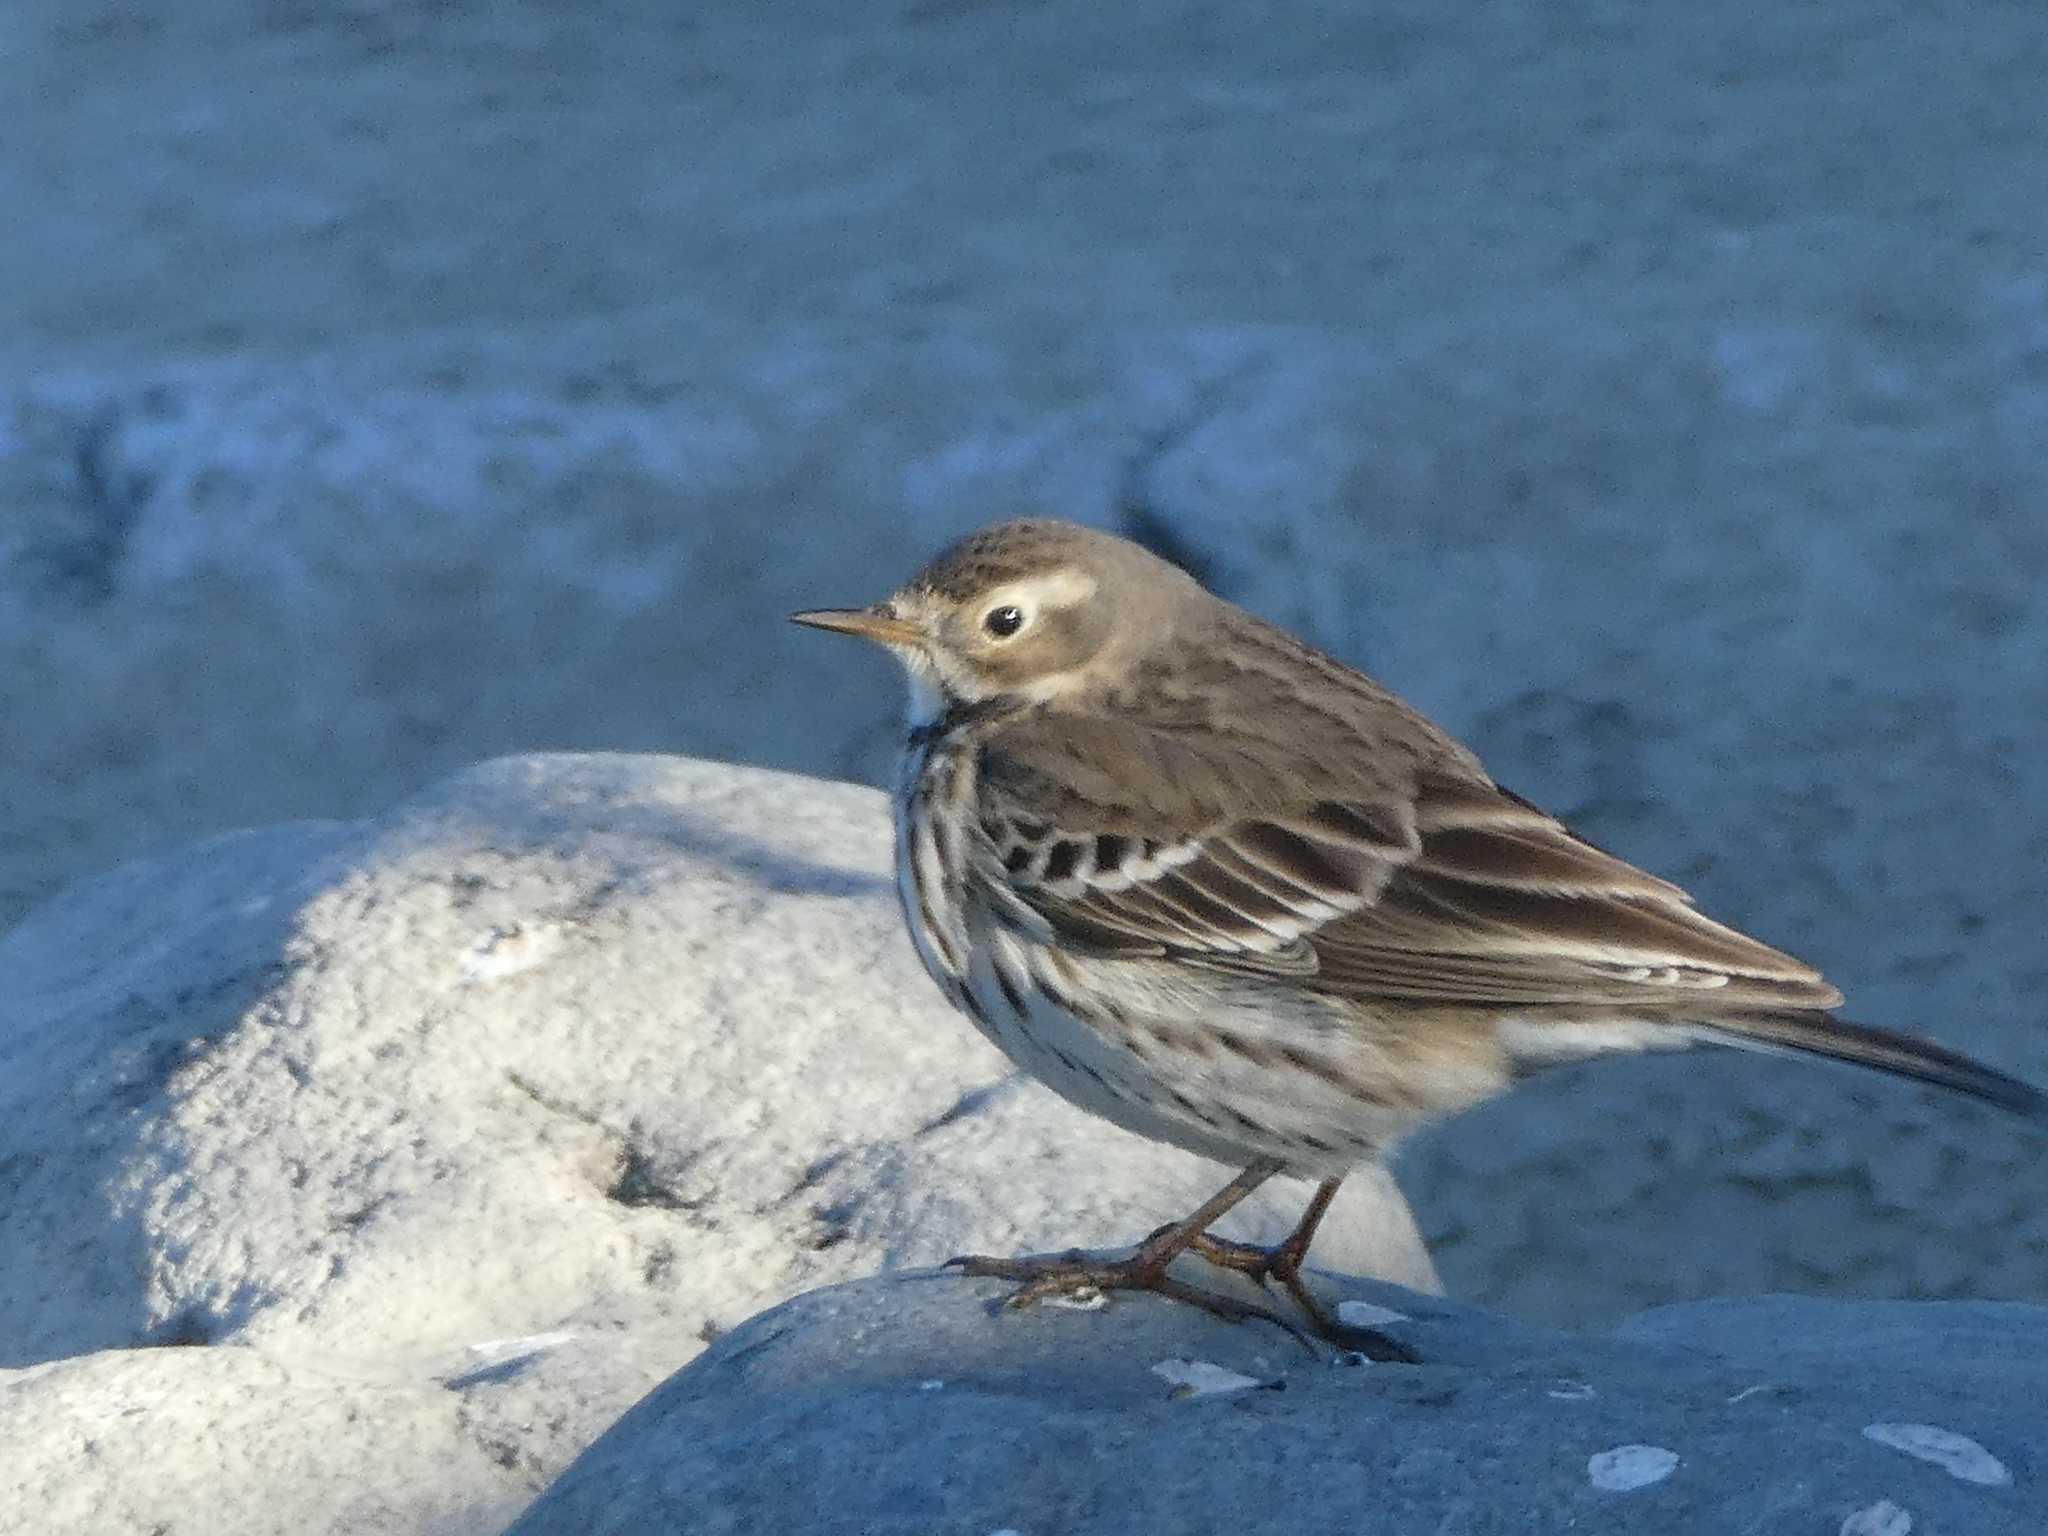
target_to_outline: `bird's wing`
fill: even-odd
[[[1583,841],[1546,813],[1494,785],[1463,756],[1430,762],[1402,751],[1362,769],[1289,768],[1254,742],[1093,721],[1066,729],[1042,719],[986,744],[976,791],[991,869],[1031,913],[1066,940],[1109,953],[1164,955],[1235,970],[1293,976],[1342,995],[1470,1004],[1603,1004],[1664,1012],[1752,1007],[1827,1008],[1841,995],[1806,964],[1698,914],[1683,890]],[[1156,786],[1146,802],[1133,795],[1139,783]]]

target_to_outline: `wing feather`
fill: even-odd
[[[1312,979],[1316,987],[1350,995],[1477,1004],[1602,1004],[1676,1012],[1702,1005],[1831,1008],[1841,995],[1806,964],[1697,913],[1682,889],[1599,849],[1462,760],[1406,772],[1324,773],[1290,796],[1281,787],[1300,777],[1266,772],[1252,748],[1221,761],[1216,743],[1118,743],[1097,720],[1068,741],[1042,727],[986,750],[978,784],[989,869],[1054,930],[1089,947]],[[1063,770],[1128,789],[1100,759],[1120,746],[1153,761],[1174,760],[1192,771],[1174,785],[1177,803],[1150,807],[1062,790]]]

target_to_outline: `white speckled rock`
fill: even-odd
[[[940,1001],[907,949],[887,872],[887,808],[874,790],[685,759],[560,756],[488,763],[370,823],[307,825],[234,835],[73,888],[0,942],[0,1366],[87,1356],[115,1396],[122,1366],[195,1371],[229,1346],[252,1346],[288,1377],[308,1360],[415,1394],[391,1433],[452,1437],[486,1453],[447,1457],[443,1479],[385,1497],[417,1512],[531,1492],[619,1411],[727,1327],[806,1286],[978,1250],[1033,1250],[1131,1240],[1212,1194],[1229,1173],[1091,1121],[1023,1081]],[[1429,1284],[1429,1262],[1391,1182],[1364,1180],[1339,1203],[1318,1258]],[[1260,1199],[1243,1230],[1276,1239],[1309,1193],[1299,1182]],[[373,1423],[329,1443],[334,1461],[377,1465]],[[9,1384],[25,1424],[63,1376],[16,1377]],[[247,1474],[292,1478],[283,1440],[261,1440]],[[65,1410],[55,1408],[36,1465],[61,1466]],[[166,1444],[209,1433],[200,1417],[165,1420]],[[120,1355],[143,1344],[201,1347]]]
[[[1839,1303],[1790,1299],[1666,1308],[1610,1335],[1555,1333],[1361,1281],[1350,1287],[1411,1317],[1395,1330],[1429,1362],[1417,1367],[1328,1364],[1269,1330],[1232,1327],[1152,1298],[1121,1298],[1108,1313],[992,1314],[996,1287],[908,1275],[809,1294],[738,1329],[624,1416],[513,1527],[507,1536],[613,1536],[671,1530],[718,1535],[785,1530],[840,1536],[1012,1530],[1082,1536],[1157,1530],[1205,1536],[1271,1529],[1407,1536],[1416,1531],[1570,1531],[1585,1536],[1716,1536],[1761,1530],[1901,1536],[1918,1520],[1951,1536],[2016,1536],[2048,1528],[2048,1488],[2035,1457],[2048,1374],[2048,1309],[2015,1305]],[[1911,1459],[1861,1433],[1875,1405],[1897,1400],[2025,1467],[2002,1485]]]

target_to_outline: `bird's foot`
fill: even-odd
[[[1267,1308],[1210,1293],[1182,1281],[1168,1273],[1172,1258],[1182,1245],[1166,1252],[1156,1238],[1143,1245],[1127,1260],[1097,1260],[1075,1251],[1062,1256],[1008,1258],[969,1256],[953,1258],[947,1265],[971,1276],[993,1277],[1020,1282],[1017,1289],[1003,1301],[1006,1308],[1020,1308],[1049,1300],[1085,1304],[1119,1290],[1149,1292],[1195,1307],[1231,1322],[1262,1321],[1272,1323],[1313,1351],[1313,1341],[1295,1322]]]
[[[1420,1357],[1406,1344],[1377,1329],[1342,1322],[1309,1287],[1302,1276],[1303,1252],[1293,1240],[1269,1247],[1219,1238],[1205,1232],[1188,1241],[1187,1250],[1216,1266],[1244,1274],[1263,1287],[1277,1282],[1310,1321],[1314,1333],[1323,1340],[1379,1362],[1419,1364]]]

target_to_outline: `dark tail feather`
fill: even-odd
[[[1715,1020],[1702,1028],[1703,1036],[1725,1044],[1754,1049],[1780,1049],[1831,1058],[1899,1075],[1968,1095],[2041,1124],[2048,1124],[2048,1093],[1927,1040],[1821,1013],[1749,1014]]]

